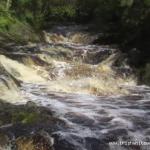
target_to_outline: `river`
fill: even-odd
[[[41,106],[50,109],[53,113],[55,117],[60,119],[65,123],[65,127],[60,127],[59,130],[56,129],[49,135],[54,138],[54,144],[53,148],[56,150],[146,150],[150,149],[150,94],[150,88],[144,85],[138,86],[130,68],[121,57],[122,55],[120,51],[116,48],[104,45],[95,45],[91,43],[99,36],[97,34],[88,32],[87,28],[79,26],[58,26],[49,31],[44,32],[47,44],[30,44],[29,46],[15,47],[13,52],[8,51],[0,55],[0,64],[6,73],[2,72],[0,76],[0,91],[2,100],[16,105],[20,105],[29,102],[34,102],[37,106]],[[14,80],[14,79],[21,83],[19,87]]]

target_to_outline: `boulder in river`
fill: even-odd
[[[16,140],[16,146],[18,150],[55,150],[53,149],[54,139],[49,135],[50,134],[44,131],[42,131],[32,136],[28,137],[20,137],[17,139]]]

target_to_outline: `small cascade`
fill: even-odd
[[[127,148],[118,144],[109,145],[113,142],[127,142],[130,138],[130,141],[137,142],[143,141],[144,142],[149,142],[149,128],[150,122],[145,118],[149,118],[149,108],[150,88],[145,86],[137,87],[129,87],[136,90],[131,94],[126,96],[100,96],[100,97],[83,94],[70,94],[54,92],[47,91],[47,87],[44,85],[23,84],[22,89],[26,98],[26,99],[34,101],[37,105],[46,107],[54,111],[55,115],[63,120],[67,125],[67,129],[63,129],[59,131],[53,132],[52,135],[55,139],[55,150],[59,150],[60,149],[65,150],[68,148],[68,144],[73,150],[106,150],[104,149],[112,150],[116,149],[121,150],[128,150],[129,147],[132,149],[132,145]],[[147,149],[150,145],[139,145],[135,147],[143,150]]]
[[[7,57],[3,55],[0,55],[0,62],[7,72],[13,76],[15,78],[22,81],[27,82],[44,82],[44,79],[38,75],[36,71],[35,70],[20,63],[14,60],[10,59]]]
[[[137,86],[135,77],[131,69],[126,62],[119,50],[106,45],[94,45],[93,41],[97,38],[98,34],[89,33],[86,27],[78,26],[57,26],[50,30],[44,32],[47,44],[40,43],[31,45],[12,47],[18,51],[4,53],[0,55],[0,99],[4,101],[0,103],[0,117],[4,115],[3,111],[7,110],[8,120],[3,119],[2,124],[0,121],[0,140],[2,136],[1,132],[9,137],[11,147],[7,145],[3,150],[17,150],[17,146],[22,148],[23,147],[34,150],[35,146],[40,146],[40,150],[132,150],[148,150],[148,145],[116,145],[121,141],[125,142],[132,141],[137,141],[150,142],[150,118],[150,114],[149,110],[150,106],[150,88],[145,86]],[[0,142],[0,150],[1,148],[1,140]],[[44,144],[44,149],[41,148]],[[20,113],[21,109],[24,111]],[[14,122],[18,120],[21,122]],[[10,102],[5,104],[4,102]]]
[[[0,75],[0,96],[1,94],[0,99],[3,100],[4,100],[8,102],[14,103],[18,101],[21,101],[22,99],[19,88],[18,88],[16,84],[13,80],[12,78],[4,76],[5,75]]]
[[[75,26],[57,26],[53,28],[48,32],[45,32],[44,30],[45,40],[49,43],[67,43],[82,44],[86,45],[87,44],[92,44],[93,41],[98,38],[98,34],[91,33],[87,32],[88,28],[80,26],[73,25]]]

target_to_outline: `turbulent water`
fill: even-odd
[[[129,87],[133,89],[132,95],[126,96],[109,96],[111,97],[103,96],[99,97],[82,94],[74,94],[54,93],[46,93],[43,85],[40,86],[28,84],[24,84],[23,89],[24,93],[27,99],[32,100],[40,105],[45,106],[51,109],[55,112],[57,116],[64,120],[67,124],[67,129],[62,129],[61,131],[53,133],[55,135],[59,135],[60,140],[58,145],[56,149],[60,148],[65,150],[105,150],[110,149],[114,150],[135,149],[141,149],[136,144],[129,146],[124,146],[122,147],[118,145],[108,145],[109,142],[120,141],[145,142],[149,142],[149,127],[150,123],[149,118],[149,110],[150,104],[149,100],[150,96],[150,88],[144,86],[138,87]],[[149,149],[149,146],[143,146],[143,150]]]
[[[65,27],[56,27],[48,32],[44,32],[46,40],[48,44],[31,45],[28,47],[16,47],[16,52],[10,52],[0,55],[0,62],[1,66],[6,71],[0,77],[0,87],[1,99],[16,104],[26,103],[27,101],[31,101],[40,106],[43,106],[53,111],[56,117],[64,121],[65,126],[58,130],[55,130],[51,135],[54,139],[54,150],[127,150],[148,150],[150,147],[150,110],[150,88],[145,86],[136,86],[136,82],[132,77],[130,69],[125,62],[118,66],[114,64],[120,59],[120,52],[117,50],[108,46],[103,46],[93,45],[92,42],[99,36],[93,33],[88,33],[85,28],[77,26]],[[14,77],[20,83],[20,87],[13,81]]]

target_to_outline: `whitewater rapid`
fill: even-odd
[[[63,129],[60,131],[53,133],[53,136],[59,135],[61,138],[60,144],[63,140],[67,142],[74,147],[74,150],[106,150],[104,149],[117,150],[132,149],[132,147],[139,148],[141,147],[142,150],[147,150],[149,147],[149,145],[145,146],[140,145],[140,146],[131,145],[126,147],[118,145],[109,145],[110,142],[129,141],[139,141],[148,142],[150,137],[149,133],[150,129],[149,113],[150,101],[150,88],[145,86],[137,87],[131,87],[129,88],[134,89],[131,95],[125,96],[98,96],[100,97],[82,94],[77,94],[53,93],[55,92],[49,93],[45,92],[47,88],[43,85],[24,84],[22,87],[23,95],[30,101],[34,101],[37,105],[46,107],[54,111],[56,116],[61,119],[67,124],[67,128]],[[64,150],[68,148],[63,145],[64,146]],[[85,141],[89,139],[89,142]],[[88,144],[91,147],[87,147]]]
[[[47,108],[53,112],[55,117],[58,118],[64,122],[64,126],[58,125],[59,129],[52,132],[50,136],[54,137],[54,149],[57,150],[148,150],[150,145],[143,146],[134,144],[128,145],[111,144],[111,142],[146,142],[150,142],[150,88],[144,85],[142,86],[137,86],[135,77],[130,74],[130,69],[128,65],[123,62],[119,67],[114,65],[120,58],[120,51],[105,45],[102,46],[91,44],[98,36],[97,34],[91,34],[87,33],[87,29],[76,26],[70,27],[57,27],[48,32],[45,32],[46,43],[38,44],[34,47],[30,46],[26,47],[25,46],[13,48],[17,50],[0,55],[0,67],[4,69],[5,73],[0,71],[0,92],[2,100],[17,105],[24,104],[28,102],[32,102],[39,106]],[[15,79],[19,84],[18,86],[14,81]]]

